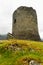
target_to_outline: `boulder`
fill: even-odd
[[[12,36],[13,34],[14,38],[19,39],[26,39],[39,41],[40,39],[39,32],[38,34],[38,29],[37,16],[35,9],[34,9],[31,7],[22,6],[18,8],[14,11],[13,15],[13,19],[12,30]]]
[[[29,65],[40,65],[40,63],[34,60],[31,60],[29,63]]]

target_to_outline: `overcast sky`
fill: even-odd
[[[12,30],[12,15],[15,10],[16,9],[20,6],[24,6],[33,7],[35,10],[36,8],[38,20],[38,26],[40,37],[43,38],[43,0],[0,0],[0,34],[7,34],[9,31],[11,34]]]

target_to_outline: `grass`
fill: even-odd
[[[34,41],[26,40],[21,40],[12,39],[8,40],[2,40],[4,41],[0,40],[0,65],[24,65],[24,61],[25,63],[24,59],[28,59],[29,60],[33,59],[40,63],[42,64],[40,65],[43,65],[43,42]],[[25,65],[28,65],[28,63],[27,61]],[[13,47],[13,45],[14,45],[14,46]]]

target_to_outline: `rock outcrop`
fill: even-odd
[[[13,15],[13,19],[12,30],[12,35],[15,37],[13,38],[22,39],[26,39],[39,41],[40,39],[39,32],[38,34],[38,29],[37,16],[36,11],[31,7],[22,6],[18,8],[18,9],[14,11]]]

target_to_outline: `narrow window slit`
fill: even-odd
[[[16,22],[16,18],[14,21],[14,25]]]

